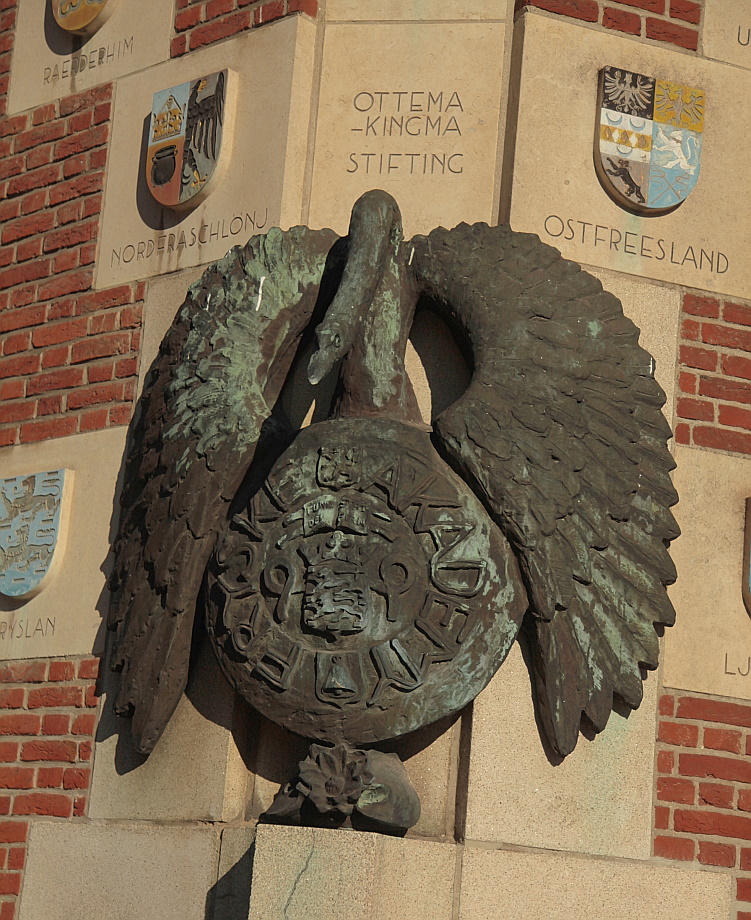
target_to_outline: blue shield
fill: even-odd
[[[43,580],[50,570],[61,528],[62,503],[66,471],[61,469],[0,480],[0,593],[10,597],[29,597],[41,590]]]
[[[605,190],[621,207],[636,214],[658,216],[675,210],[688,196],[698,180],[702,147],[706,94],[697,88],[612,67],[601,70],[594,157],[597,174]]]

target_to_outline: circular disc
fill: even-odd
[[[268,718],[305,737],[362,744],[399,736],[460,709],[485,686],[507,655],[528,604],[512,549],[467,486],[436,454],[428,434],[410,425],[379,419],[330,420],[303,430],[275,465],[265,483],[230,524],[210,564],[206,591],[208,628],[224,672],[243,697]]]
[[[110,16],[116,0],[53,0],[52,7],[54,16],[58,25],[66,31],[78,34],[89,35],[97,31]]]

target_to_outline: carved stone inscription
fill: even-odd
[[[318,112],[310,216],[311,225],[332,226],[337,232],[346,230],[348,215],[346,202],[375,187],[385,188],[399,197],[406,236],[428,232],[435,226],[497,219],[494,190],[503,95],[504,24],[498,22],[408,23],[331,23],[327,24]]]
[[[460,93],[456,90],[429,90],[360,91],[354,94],[351,113],[353,141],[359,141],[359,149],[348,154],[346,172],[378,176],[455,176],[463,173],[465,153],[462,144],[462,127],[465,111]],[[393,143],[384,145],[382,139],[390,139]],[[436,145],[436,139],[443,139],[443,143]]]
[[[733,651],[724,653],[724,675],[747,677],[751,674],[751,655],[745,654],[738,651]]]
[[[66,81],[86,72],[99,70],[98,76],[104,81],[109,75],[103,70],[110,69],[113,62],[130,57],[134,52],[134,35],[116,40],[103,46],[88,48],[84,51],[72,54],[60,60],[54,60],[41,68],[42,84],[55,86],[60,80]]]
[[[590,247],[608,255],[613,254],[625,261],[629,258],[648,260],[685,269],[688,284],[693,271],[714,275],[724,275],[730,266],[729,258],[724,252],[709,245],[693,241],[672,239],[668,236],[662,236],[657,228],[650,236],[644,232],[628,230],[625,225],[615,226],[593,220],[586,221],[573,216],[551,213],[544,219],[541,238],[553,245],[561,245],[555,241],[570,242],[572,247]]]
[[[209,581],[209,627],[215,637],[224,670],[241,693],[259,710],[306,737],[342,737],[351,742],[373,741],[414,729],[425,720],[426,705],[438,712],[456,710],[458,697],[472,698],[506,655],[525,607],[515,560],[466,487],[435,456],[427,434],[398,423],[364,423],[327,422],[305,430],[232,523],[212,563]],[[497,650],[490,638],[501,633]]]
[[[704,51],[707,56],[716,60],[728,62],[742,67],[751,68],[751,3],[747,0],[736,0],[732,4],[722,0],[706,0],[704,15],[703,41]]]
[[[178,260],[200,252],[204,246],[225,241],[228,248],[249,236],[265,231],[269,226],[269,209],[265,207],[249,211],[245,209],[215,219],[185,222],[168,232],[158,232],[146,238],[135,238],[110,246],[108,268],[114,271],[124,267],[141,264],[146,271],[151,271],[164,259]]]
[[[19,616],[11,615],[6,619],[0,620],[0,642],[13,640],[44,639],[54,637],[57,623],[56,617],[40,617],[26,618]]]

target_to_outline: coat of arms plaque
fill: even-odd
[[[64,491],[73,474],[63,469],[50,471],[0,480],[0,594],[15,598],[30,597],[39,592],[51,570],[65,522]]]
[[[680,206],[694,188],[699,176],[705,113],[705,92],[700,89],[614,67],[606,67],[600,72],[594,157],[597,174],[603,187],[613,200],[624,209],[643,216],[657,216],[667,214]]]
[[[54,17],[58,25],[67,32],[86,35],[92,34],[98,30],[110,16],[116,4],[116,0],[54,0],[52,7]]]
[[[226,138],[226,104],[229,72],[224,70],[154,93],[149,134],[149,145],[146,160],[146,180],[152,196],[163,206],[178,209],[187,205],[194,206],[206,195],[208,185],[216,173],[223,142]]]

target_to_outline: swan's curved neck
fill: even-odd
[[[348,256],[338,291],[317,331],[318,347],[309,364],[309,378],[315,385],[343,358],[340,376],[339,397],[333,413],[340,417],[371,415],[387,416],[421,424],[415,396],[406,374],[404,358],[416,300],[404,267],[401,217],[397,204],[389,194],[381,190],[372,190],[359,198],[353,209],[348,238]]]
[[[341,371],[341,394],[334,412],[339,417],[370,415],[387,416],[413,422],[422,423],[416,398],[405,369],[405,352],[414,314],[416,297],[404,268],[401,245],[390,246],[377,288],[360,321],[358,333],[343,363]]]

